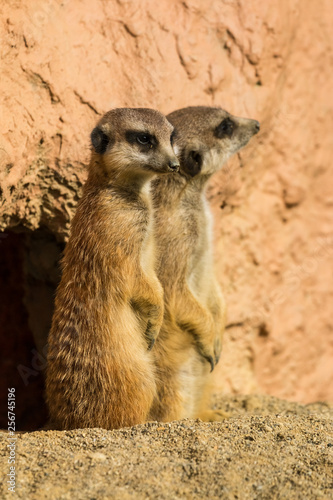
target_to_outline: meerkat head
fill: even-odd
[[[130,176],[132,175],[149,177],[157,173],[165,173],[179,170],[179,162],[172,148],[174,129],[167,119],[158,111],[144,108],[118,108],[110,111],[104,115],[91,133],[92,151],[93,159],[92,164],[97,165],[103,170],[105,174],[114,177]]]
[[[175,150],[180,160],[181,165],[180,170],[182,174],[191,178],[200,174],[208,177],[221,168],[224,163],[234,154],[247,144],[251,137],[259,132],[260,126],[258,121],[251,119],[235,117],[221,108],[199,106],[197,107],[189,107],[177,110],[167,115],[167,119],[173,124],[177,132],[175,139]]]

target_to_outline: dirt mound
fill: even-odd
[[[165,424],[155,422],[115,431],[92,429],[69,431],[41,431],[18,435],[16,450],[16,497],[24,499],[62,499],[160,499],[273,499],[333,499],[333,408],[327,404],[320,403],[303,406],[265,396],[238,396],[216,400],[217,407],[229,412],[232,417],[221,423],[204,423],[199,420],[183,420]],[[1,433],[2,444],[1,452],[5,459],[1,471],[4,477],[8,472],[6,444],[7,434]],[[13,498],[3,481],[1,487],[1,498]]]

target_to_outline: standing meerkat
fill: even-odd
[[[220,108],[204,107],[190,107],[176,111],[166,116],[176,129],[175,150],[180,160],[180,175],[155,179],[151,186],[156,222],[156,237],[158,261],[157,274],[164,288],[165,306],[164,321],[154,349],[154,353],[158,380],[158,394],[151,411],[151,419],[172,420],[187,417],[198,417],[207,421],[225,418],[223,413],[209,409],[212,381],[209,375],[219,359],[225,325],[226,309],[223,296],[214,273],[212,245],[212,219],[204,193],[207,180],[234,154],[247,144],[251,137],[259,131],[259,121],[235,117]]]
[[[64,253],[62,278],[56,294],[54,315],[48,341],[49,345],[46,378],[46,394],[52,427],[60,429],[99,427],[111,429],[145,422],[156,391],[155,373],[150,350],[160,329],[163,318],[163,291],[154,271],[154,244],[151,207],[148,183],[154,175],[178,170],[179,164],[171,145],[173,126],[156,110],[120,108],[106,113],[91,134],[92,148],[88,179],[71,225],[70,237]]]

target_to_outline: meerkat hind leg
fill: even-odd
[[[231,417],[230,416],[229,414],[221,410],[215,410],[207,409],[209,410],[204,410],[198,414],[197,418],[205,422],[209,422],[222,421]]]
[[[220,409],[212,409],[211,406],[212,395],[214,388],[214,381],[211,373],[208,373],[207,366],[202,363],[202,373],[198,376],[197,381],[197,396],[196,413],[195,417],[200,419],[205,422],[223,421],[231,416],[228,413]]]

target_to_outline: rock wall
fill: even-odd
[[[255,118],[261,121],[261,134],[212,180],[208,193],[215,217],[217,270],[230,309],[223,356],[215,375],[217,389],[235,393],[259,391],[304,402],[320,399],[333,399],[333,336],[332,295],[333,233],[332,158],[333,76],[332,31],[333,13],[328,0],[305,2],[290,0],[264,3],[258,0],[177,0],[173,2],[145,0],[139,4],[128,0],[90,1],[11,0],[3,4],[0,23],[1,54],[0,229],[6,233],[19,232],[29,239],[37,229],[61,245],[66,239],[70,222],[86,176],[85,165],[89,156],[89,134],[99,116],[114,106],[149,106],[167,113],[180,107],[197,104],[220,105],[234,114]],[[26,308],[30,314],[26,299],[20,305],[4,299],[1,310]],[[9,332],[1,321],[1,333],[5,343]],[[6,245],[9,239],[0,234],[0,245]]]

